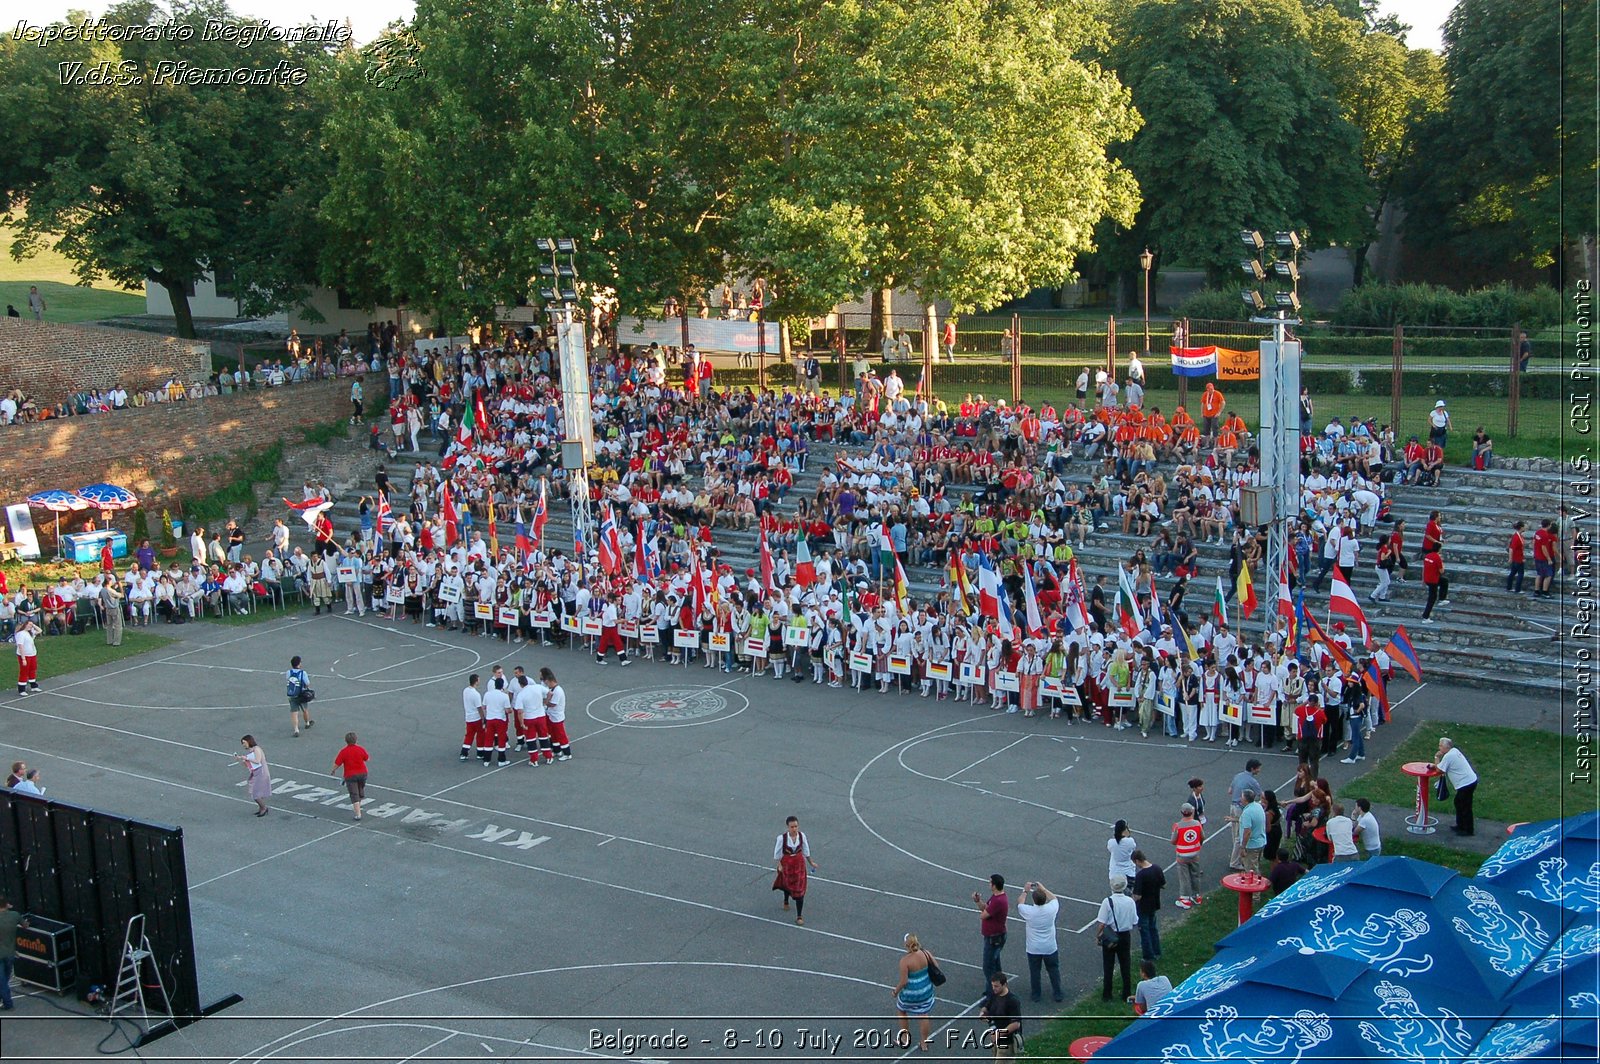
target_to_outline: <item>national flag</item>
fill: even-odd
[[[650,576],[646,548],[645,524],[641,519],[638,524],[635,547],[634,567],[636,576],[642,580],[648,580]]]
[[[481,401],[475,401],[464,413],[462,420],[457,429],[456,442],[462,450],[466,450],[472,447],[476,438],[479,425],[478,420],[478,411],[481,407]]]
[[[442,488],[441,499],[441,514],[445,527],[446,548],[453,546],[460,540],[460,531],[459,518],[452,497],[449,483],[447,480]]]
[[[515,544],[520,556],[525,560],[535,549],[534,541],[528,536],[526,525],[520,521],[515,524]]]
[[[620,571],[622,564],[622,547],[612,508],[609,503],[605,507],[597,538],[600,565],[603,571],[614,574]]]
[[[1236,583],[1236,594],[1241,604],[1242,618],[1247,619],[1254,613],[1258,605],[1258,600],[1254,591],[1253,580],[1249,569],[1248,562],[1241,559],[1241,567]]]
[[[478,438],[493,438],[494,433],[485,411],[483,400],[483,392],[480,388],[474,393],[473,416],[475,424],[474,429],[474,435]]]
[[[1303,586],[1296,589],[1293,603],[1294,609],[1294,616],[1290,624],[1287,645],[1291,653],[1298,654],[1302,636],[1309,631],[1309,615],[1305,608]]]
[[[895,558],[894,565],[894,592],[897,605],[902,614],[909,610],[909,593],[908,584],[905,572],[899,560]]]
[[[1372,642],[1370,629],[1357,599],[1350,586],[1340,571],[1336,567],[1332,572],[1332,578],[1329,607],[1332,612],[1339,613],[1352,618],[1359,627],[1363,646],[1370,649]]]
[[[1392,660],[1396,662],[1417,682],[1421,682],[1422,674],[1419,660],[1404,627],[1399,626],[1384,650]]]
[[[707,604],[708,596],[703,568],[698,551],[694,551],[692,555],[690,578],[691,586],[694,597],[694,609],[697,617],[704,612]]]
[[[377,537],[381,540],[387,537],[389,527],[393,522],[392,510],[386,494],[380,491],[377,511],[376,526]]]
[[[795,557],[794,578],[796,583],[803,588],[807,588],[817,580],[816,570],[805,535],[801,534],[797,536]]]
[[[1027,633],[1031,637],[1037,638],[1044,632],[1044,626],[1037,602],[1037,594],[1032,575],[1032,565],[1024,560],[1022,566],[1024,581],[1024,591]]]
[[[1161,628],[1166,624],[1163,607],[1157,588],[1153,570],[1149,578],[1149,595],[1150,607],[1149,614],[1146,618],[1145,630],[1148,634],[1152,644],[1161,638]]]
[[[1355,668],[1354,662],[1342,647],[1326,633],[1316,621],[1313,615],[1306,614],[1306,634],[1308,641],[1322,644],[1339,667],[1342,675],[1348,676]]]
[[[987,555],[979,553],[978,570],[978,602],[980,615],[989,617],[998,621],[1002,618],[1002,609],[1009,621],[1009,608],[1004,604],[1005,594],[998,574]]]
[[[325,508],[332,505],[332,499],[317,497],[307,500],[295,502],[283,497],[284,504],[293,510],[303,512],[309,509],[320,508]]]
[[[773,590],[774,576],[774,564],[765,526],[759,530],[759,571],[763,592],[770,594]]]
[[[1092,621],[1086,608],[1086,598],[1085,591],[1076,559],[1069,561],[1068,579],[1064,595],[1066,607],[1066,615],[1074,631],[1092,626]]]
[[[1179,643],[1190,661],[1198,661],[1200,656],[1197,652],[1194,642],[1180,620],[1174,617],[1174,626],[1179,637]]]
[[[531,523],[532,537],[535,543],[542,545],[542,538],[545,525],[548,519],[547,499],[546,494],[547,482],[541,477],[539,496],[533,511]]]
[[[1383,721],[1387,722],[1390,718],[1390,705],[1387,694],[1386,684],[1375,661],[1369,664],[1363,675],[1363,683],[1366,688],[1378,701]]]
[[[649,579],[653,580],[660,576],[662,568],[656,533],[653,531],[644,538],[645,569]]]
[[[882,556],[881,561],[886,568],[892,558],[896,557],[892,538],[889,527],[886,522],[880,522],[879,537],[879,548]]]
[[[1119,568],[1119,579],[1116,603],[1116,614],[1119,625],[1130,638],[1136,637],[1145,626],[1142,615],[1137,604],[1137,597],[1132,583],[1127,571]]]
[[[1280,572],[1278,584],[1278,610],[1279,614],[1289,620],[1292,626],[1296,618],[1295,601],[1290,592],[1287,568]]]
[[[498,557],[499,551],[496,517],[494,503],[492,497],[488,500],[488,540],[491,557]]]
[[[1219,624],[1226,624],[1228,616],[1227,600],[1223,584],[1219,575],[1216,579],[1216,584],[1212,612]]]
[[[972,614],[972,597],[965,566],[964,553],[952,550],[948,564],[948,578],[956,604],[959,608],[964,619]]]

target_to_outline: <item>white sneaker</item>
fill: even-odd
[[[1340,763],[1345,764],[1352,764],[1356,762],[1356,758],[1348,757],[1347,758],[1341,759]]]

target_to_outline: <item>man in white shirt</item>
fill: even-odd
[[[37,679],[37,656],[35,636],[39,630],[38,625],[30,619],[22,621],[17,627],[13,637],[18,664],[17,694],[23,696],[38,692],[40,688]]]
[[[522,724],[523,741],[528,754],[530,767],[554,761],[544,699],[545,689],[542,685],[534,684],[526,675],[519,672],[514,681],[516,686],[514,705]]]
[[[465,724],[464,738],[461,747],[459,760],[466,762],[474,751],[481,758],[487,758],[482,744],[485,730],[485,715],[482,695],[478,688],[480,676],[475,673],[470,676],[467,686],[463,689],[462,696]]]
[[[545,666],[540,671],[540,681],[545,688],[543,702],[547,717],[551,744],[553,748],[556,761],[566,761],[571,759],[571,745],[564,725],[566,701],[564,692],[551,669]]]
[[[1355,834],[1369,858],[1381,856],[1382,851],[1381,834],[1378,822],[1371,810],[1370,799],[1363,797],[1356,800],[1356,804],[1359,811],[1359,818],[1356,822]]]
[[[511,706],[511,695],[506,689],[506,678],[502,675],[494,677],[491,688],[483,695],[482,708],[484,724],[487,731],[487,741],[482,753],[484,766],[488,766],[496,760],[500,764],[508,763],[507,748],[508,723]]]
[[[1468,761],[1448,737],[1441,737],[1433,766],[1446,775],[1449,785],[1455,790],[1454,803],[1456,822],[1453,830],[1457,835],[1470,836],[1475,833],[1472,803],[1478,780],[1478,776]]]
[[[1332,808],[1332,815],[1325,826],[1327,836],[1332,849],[1331,861],[1336,862],[1351,862],[1359,859],[1359,855],[1355,842],[1355,823],[1345,814],[1343,804],[1335,803]]]
[[[1030,882],[1025,884],[1017,903],[1017,909],[1026,926],[1025,949],[1029,965],[1031,1001],[1041,1001],[1040,971],[1042,965],[1049,974],[1054,1001],[1059,1002],[1064,1000],[1060,979],[1058,946],[1055,922],[1059,909],[1059,900],[1040,883]]]

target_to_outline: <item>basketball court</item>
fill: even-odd
[[[29,699],[6,697],[2,755],[42,768],[48,796],[184,827],[202,1001],[240,994],[243,1002],[145,1048],[144,1058],[231,1061],[638,1058],[659,1059],[900,1058],[890,993],[905,933],[916,932],[949,974],[935,1011],[936,1055],[975,1058],[981,946],[972,894],[1000,871],[1012,891],[1031,878],[1057,892],[1063,977],[1074,993],[1100,974],[1091,932],[1105,888],[1110,824],[1125,818],[1162,865],[1172,860],[1167,837],[1192,775],[1208,780],[1213,833],[1204,858],[1213,885],[1226,860],[1226,784],[1253,751],[1184,743],[894,693],[880,695],[648,662],[600,667],[585,653],[444,632],[375,618],[299,616],[243,627],[188,626],[173,647],[95,672],[75,674]],[[496,665],[553,668],[567,691],[574,760],[538,767],[460,762],[462,685]],[[91,1056],[105,1023],[70,1019],[38,1000],[22,999],[6,1025],[6,1055]],[[817,862],[800,927],[772,889],[774,842],[788,814],[799,816]],[[255,820],[233,753],[247,732],[263,745],[275,781],[271,816]],[[331,761],[350,730],[373,755],[364,820],[356,823]],[[291,739],[282,673],[300,653],[316,687],[315,727]],[[1014,918],[1003,958],[1029,1013],[1022,925]],[[1261,778],[1272,787],[1292,776],[1292,758],[1269,751]]]

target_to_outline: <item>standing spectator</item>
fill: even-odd
[[[1324,826],[1332,850],[1331,859],[1334,863],[1357,861],[1359,856],[1355,840],[1355,823],[1345,814],[1343,804],[1335,803],[1330,810],[1332,814]]]
[[[930,1022],[928,1018],[935,1001],[935,990],[929,974],[929,966],[937,961],[928,950],[922,949],[918,936],[908,932],[904,937],[904,952],[898,962],[898,981],[892,991],[900,1021],[902,1046],[910,1046],[909,1017],[914,1014],[919,1017],[920,1049],[925,1052],[930,1048]]]
[[[42,316],[47,308],[45,302],[36,285],[30,287],[28,295],[28,306],[36,321],[42,321]]]
[[[544,666],[540,671],[540,681],[547,687],[543,700],[551,742],[556,762],[572,760],[571,745],[565,725],[566,696],[563,689],[559,684],[553,670]]]
[[[973,892],[972,899],[980,914],[980,933],[983,939],[982,968],[985,978],[992,980],[994,976],[1001,974],[1001,953],[1006,941],[1006,928],[1009,911],[1009,900],[1005,890],[1005,882],[1002,875],[995,873],[990,876],[991,895],[985,901],[977,891]]]
[[[265,817],[268,813],[267,801],[271,793],[271,782],[269,770],[263,749],[257,744],[252,735],[242,736],[241,743],[245,749],[243,753],[234,755],[235,760],[244,765],[247,770],[248,795],[257,805],[256,817]]]
[[[356,732],[350,732],[345,735],[345,745],[335,757],[331,774],[338,776],[342,768],[345,785],[354,810],[354,819],[359,822],[362,818],[361,804],[364,800],[365,785],[368,779],[369,753],[358,744]]]
[[[286,689],[294,737],[300,736],[302,723],[307,730],[313,725],[309,709],[311,688],[308,673],[302,667],[302,659],[298,654],[291,658],[290,666],[286,673]]]
[[[468,682],[462,693],[465,727],[463,741],[461,745],[459,761],[467,761],[475,755],[481,759],[485,757],[484,746],[486,727],[482,693],[479,691],[480,675],[475,673],[470,675]]]
[[[1303,702],[1294,709],[1294,720],[1299,762],[1309,763],[1311,774],[1314,778],[1319,776],[1320,759],[1324,731],[1327,725],[1327,717],[1318,694],[1308,691]]]
[[[1180,808],[1180,820],[1173,825],[1171,840],[1177,857],[1175,866],[1177,871],[1179,895],[1177,903],[1180,908],[1187,909],[1203,900],[1200,887],[1202,878],[1199,859],[1203,843],[1203,828],[1195,816],[1195,809],[1193,805],[1186,803]]]
[[[1112,1001],[1112,981],[1114,968],[1120,965],[1122,984],[1122,996],[1125,1000],[1132,995],[1132,985],[1130,976],[1132,931],[1138,921],[1135,902],[1124,893],[1127,883],[1122,877],[1113,877],[1110,882],[1110,892],[1099,908],[1097,916],[1096,940],[1102,943],[1103,978],[1102,1001]],[[1109,930],[1110,936],[1101,935]]]
[[[1377,820],[1371,809],[1371,803],[1368,798],[1362,797],[1355,800],[1360,815],[1356,822],[1355,835],[1365,850],[1368,858],[1382,856],[1381,830]]]
[[[994,1040],[993,1049],[993,1059],[997,1061],[1009,1061],[1015,1059],[1022,1017],[1022,1008],[1019,1000],[1009,992],[1007,976],[1002,972],[996,972],[989,980],[989,991],[978,1015],[991,1025]]]
[[[124,632],[124,619],[123,606],[125,597],[114,573],[105,573],[100,592],[100,604],[104,620],[106,646],[121,646]]]
[[[1120,876],[1131,881],[1136,872],[1132,856],[1138,847],[1125,820],[1119,820],[1114,824],[1113,835],[1107,842],[1109,857],[1108,877]]]
[[[1448,432],[1451,426],[1451,419],[1446,407],[1446,401],[1442,399],[1436,402],[1428,417],[1430,442],[1442,449],[1446,448],[1447,444]]]
[[[27,771],[27,766],[25,762],[21,761],[17,761],[12,764],[10,772],[6,779],[4,786],[7,788],[13,788],[24,779]]]
[[[1533,352],[1531,342],[1525,330],[1519,330],[1517,339],[1518,347],[1519,372],[1528,372]]]
[[[1212,381],[1207,381],[1201,402],[1202,418],[1202,435],[1208,440],[1214,439],[1219,419],[1225,406],[1225,398]]]
[[[1138,914],[1142,956],[1158,960],[1161,954],[1158,920],[1162,890],[1167,883],[1163,870],[1148,860],[1142,851],[1136,850],[1133,854],[1133,862],[1137,869],[1132,885],[1132,892]]]
[[[359,422],[364,415],[364,401],[361,378],[357,377],[352,380],[350,395],[352,411],[350,422],[353,425]]]
[[[1444,565],[1439,551],[1435,549],[1425,555],[1423,561],[1423,579],[1427,593],[1425,604],[1421,619],[1422,623],[1433,624],[1431,615],[1436,605],[1449,605],[1448,597],[1449,581],[1444,575]]]
[[[1533,539],[1535,568],[1535,580],[1533,594],[1537,597],[1550,597],[1553,580],[1560,557],[1560,545],[1553,522],[1549,519],[1543,519]]]
[[[1234,826],[1234,841],[1229,863],[1231,870],[1242,870],[1242,855],[1244,836],[1238,825],[1244,802],[1245,793],[1258,791],[1260,786],[1257,776],[1262,765],[1260,759],[1252,758],[1247,761],[1245,770],[1237,774],[1230,783],[1229,792],[1230,810],[1228,819]]]
[[[17,932],[30,926],[25,916],[12,908],[7,898],[0,896],[0,1010],[13,1010],[14,1006],[10,985],[15,963]]]
[[[1244,794],[1244,804],[1240,811],[1238,828],[1242,841],[1242,869],[1253,876],[1259,874],[1259,860],[1266,843],[1266,821],[1264,808],[1258,800],[1255,790],[1246,790]]]
[[[39,797],[44,796],[44,788],[40,782],[40,770],[36,768],[26,768],[23,773],[23,778],[13,786],[14,793],[27,794]]]
[[[1018,911],[1024,921],[1026,930],[1025,949],[1029,969],[1031,1001],[1041,1001],[1041,966],[1048,972],[1054,1001],[1061,1002],[1064,998],[1060,979],[1059,952],[1055,922],[1059,909],[1059,900],[1039,882],[1029,882],[1024,885],[1017,902]]]
[[[17,692],[19,696],[25,696],[31,693],[37,693],[40,689],[37,679],[38,662],[35,637],[39,630],[38,625],[30,618],[24,618],[18,623],[13,637],[18,663]]]
[[[953,363],[954,359],[956,340],[957,335],[955,318],[952,316],[946,320],[943,332],[943,342],[946,360]]]
[[[1442,550],[1444,534],[1439,518],[1441,513],[1437,510],[1430,512],[1428,520],[1425,525],[1421,547],[1422,553],[1426,554],[1431,550]]]
[[[1526,523],[1519,520],[1514,523],[1507,548],[1508,566],[1505,591],[1521,594],[1525,570],[1526,541],[1523,532]]]
[[[1454,745],[1452,740],[1447,737],[1441,737],[1433,767],[1445,773],[1449,784],[1454,788],[1454,805],[1456,822],[1453,828],[1455,834],[1463,836],[1475,835],[1473,808],[1473,798],[1478,781],[1478,776],[1464,755]]]

